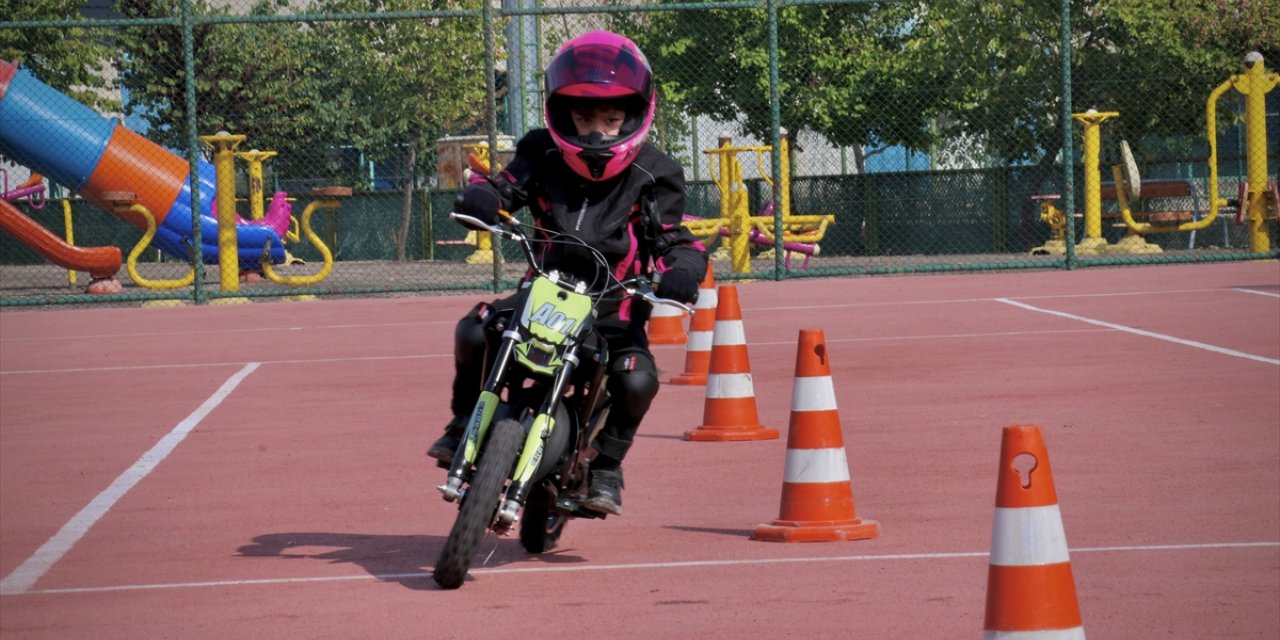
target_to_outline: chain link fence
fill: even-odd
[[[720,280],[1275,258],[1280,100],[1273,69],[1280,56],[1280,8],[1260,0],[1175,7],[1166,2],[891,2],[794,0],[623,4],[558,0],[258,0],[0,0],[0,206],[0,306],[420,292],[503,290],[523,271],[514,248],[467,231],[447,218],[470,152],[501,166],[522,134],[542,125],[542,68],[561,42],[586,31],[605,28],[630,36],[647,53],[660,86],[659,110],[650,140],[683,164],[688,184],[686,223],[709,247]]]

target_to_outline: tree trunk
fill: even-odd
[[[403,183],[403,191],[401,225],[395,234],[396,260],[402,262],[407,260],[407,240],[411,221],[414,184],[413,175],[416,164],[416,143],[410,142],[408,149],[408,156],[406,162],[407,175]]]

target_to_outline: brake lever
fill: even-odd
[[[505,226],[501,225],[493,225],[471,215],[458,212],[450,212],[449,217],[465,226],[479,230],[487,231],[506,238],[517,239],[521,233],[519,221],[507,211],[499,209],[499,213]]]
[[[657,304],[671,307],[679,309],[687,313],[693,313],[695,308],[675,300],[659,297],[651,291],[646,291],[641,294],[641,298],[653,304]]]
[[[667,306],[679,309],[687,313],[693,313],[694,309],[690,306],[674,300],[660,297],[654,293],[651,281],[643,280],[624,287],[623,290],[628,296],[637,296],[646,301],[652,304]]]

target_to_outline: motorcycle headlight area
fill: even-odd
[[[560,366],[561,360],[557,346],[536,338],[531,338],[515,347],[520,360],[533,369],[544,372],[549,372]]]

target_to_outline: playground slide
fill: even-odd
[[[146,228],[145,220],[133,213],[117,214],[103,195],[109,192],[132,192],[154,216],[158,227],[152,245],[181,260],[191,260],[192,216],[193,204],[200,213],[203,259],[206,264],[218,264],[217,220],[212,208],[216,186],[214,165],[202,160],[198,172],[200,202],[192,203],[190,167],[188,161],[41,82],[33,74],[11,62],[0,59],[0,154],[71,189],[86,199],[142,229]],[[279,231],[262,221],[237,223],[238,256],[242,268],[255,268],[261,260],[264,246],[269,245],[271,263],[283,263],[286,258]]]
[[[70,245],[49,231],[42,225],[29,217],[7,201],[0,200],[0,230],[10,235],[51,262],[64,268],[89,272],[94,279],[114,277],[123,263],[120,249],[114,246],[102,247],[78,247]]]

